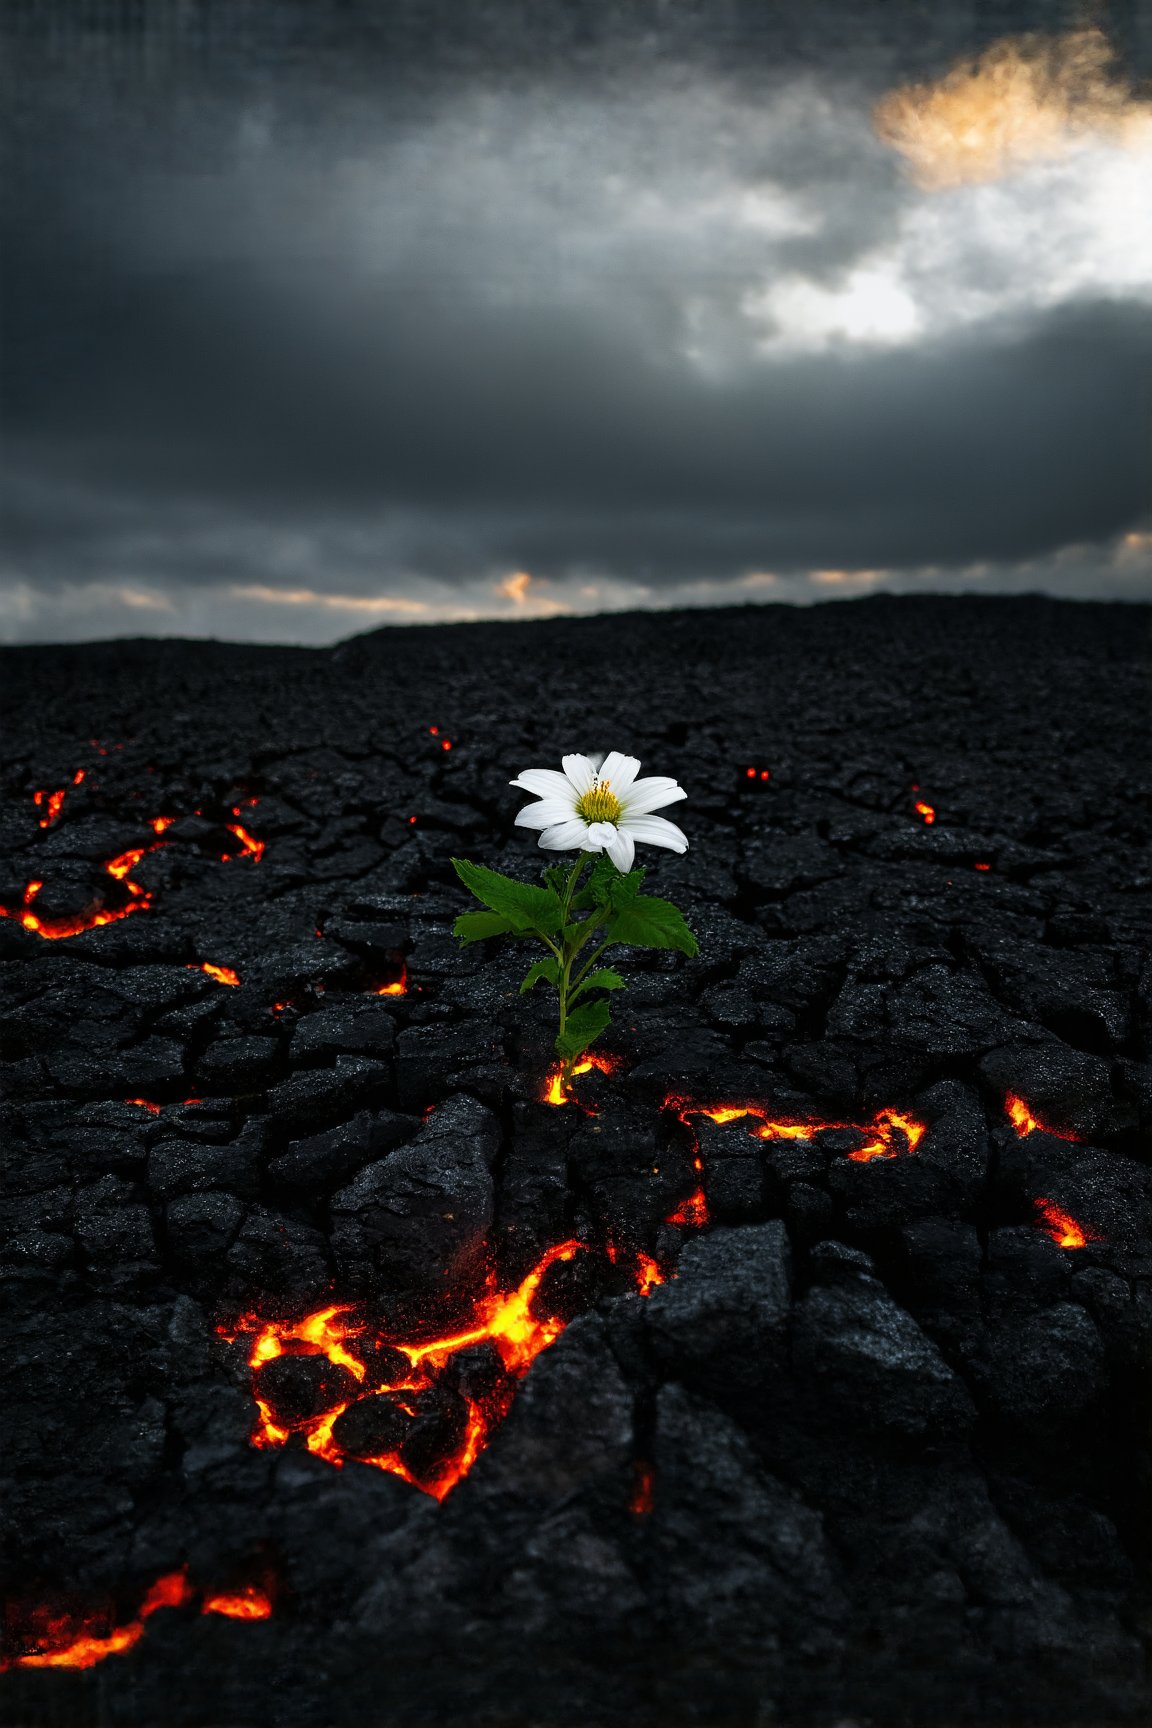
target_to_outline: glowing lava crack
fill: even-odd
[[[588,1250],[586,1244],[572,1238],[547,1250],[516,1288],[502,1293],[491,1279],[489,1290],[479,1299],[470,1323],[448,1334],[404,1341],[375,1334],[350,1306],[332,1305],[294,1322],[272,1321],[251,1315],[218,1330],[223,1337],[252,1336],[248,1364],[255,1372],[284,1355],[321,1357],[359,1382],[362,1397],[333,1396],[321,1411],[294,1420],[283,1416],[254,1390],[259,1422],[251,1440],[258,1447],[283,1446],[293,1434],[302,1437],[307,1449],[339,1467],[352,1458],[396,1475],[441,1501],[468,1472],[510,1407],[516,1386],[534,1360],[558,1338],[568,1322],[554,1314],[538,1314],[534,1306],[548,1268]],[[416,1418],[421,1398],[436,1394],[453,1356],[486,1343],[493,1345],[501,1370],[482,1395],[461,1395],[458,1424],[442,1456],[431,1466],[416,1466],[403,1441],[372,1455],[348,1452],[335,1429],[348,1408],[376,1399],[388,1401],[384,1415]],[[632,1270],[636,1288],[645,1296],[663,1278],[654,1259],[637,1252]],[[387,1363],[383,1374],[371,1370],[373,1355]],[[613,1249],[608,1256],[615,1263],[620,1256]]]
[[[0,918],[12,919],[30,932],[48,940],[63,940],[119,921],[152,907],[155,896],[131,876],[145,856],[170,843],[160,838],[174,823],[175,817],[157,816],[147,821],[156,838],[145,845],[127,850],[104,862],[104,873],[119,885],[128,898],[120,905],[91,904],[78,914],[54,918],[39,915],[34,905],[45,884],[40,878],[27,882],[20,906],[0,905]],[[247,857],[258,863],[264,852],[264,843],[253,836],[239,820],[242,806],[236,805],[230,809],[235,821],[225,825],[240,843],[240,852],[221,854],[224,863],[236,857]],[[51,792],[40,790],[34,793],[34,804],[47,812],[38,825],[42,828],[51,827],[60,817],[67,788]],[[78,785],[85,781],[85,770],[78,770],[71,783]],[[239,982],[232,973],[223,982]]]
[[[12,1668],[61,1668],[79,1670],[91,1668],[111,1656],[124,1653],[135,1647],[145,1635],[148,1620],[160,1610],[190,1606],[199,1599],[199,1613],[243,1620],[268,1619],[272,1613],[272,1602],[267,1589],[249,1584],[233,1592],[198,1595],[185,1568],[159,1577],[148,1589],[133,1618],[116,1625],[112,1611],[56,1612],[42,1607],[23,1614],[18,1609],[7,1610],[9,1641],[21,1652],[0,1658],[0,1671]]]
[[[674,1094],[665,1100],[664,1108],[675,1112],[684,1124],[692,1130],[693,1118],[704,1117],[720,1125],[748,1118],[760,1125],[749,1130],[749,1137],[765,1141],[790,1140],[807,1141],[828,1130],[848,1130],[862,1135],[864,1143],[845,1154],[853,1162],[883,1161],[914,1153],[927,1129],[924,1123],[891,1108],[880,1109],[869,1123],[817,1118],[809,1120],[772,1118],[768,1107],[753,1103],[707,1105]],[[668,1224],[688,1228],[703,1228],[710,1220],[704,1185],[704,1162],[697,1141],[692,1162],[700,1180],[698,1186],[664,1220]]]

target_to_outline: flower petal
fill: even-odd
[[[565,850],[586,849],[584,843],[590,831],[581,818],[570,817],[564,821],[544,830],[540,835],[538,844],[541,848],[551,850]]]
[[[598,851],[605,851],[615,839],[617,834],[616,824],[604,821],[588,825],[587,832],[588,840],[590,844],[588,848]]]
[[[625,873],[631,869],[635,856],[635,845],[632,835],[623,827],[616,831],[615,838],[604,848],[612,862],[620,872]]]
[[[679,853],[685,852],[688,848],[688,839],[675,824],[660,816],[646,815],[634,817],[628,814],[621,821],[621,830],[631,836],[634,841],[664,847]]]
[[[515,817],[515,825],[531,829],[541,830],[570,820],[573,816],[572,804],[558,798],[545,797],[522,808]]]
[[[579,797],[592,788],[595,778],[595,772],[591,763],[586,756],[574,754],[562,757],[563,772]]]
[[[623,794],[632,786],[640,767],[640,760],[615,751],[605,757],[598,770],[598,779],[602,782],[608,780],[611,784],[611,788],[618,798],[623,798]]]
[[[575,803],[571,784],[565,775],[557,771],[544,769],[535,770],[529,769],[510,782],[511,786],[518,786],[538,797],[561,797],[565,799],[569,808],[574,809]]]
[[[635,782],[620,799],[625,817],[646,814],[687,797],[687,793],[670,777],[647,777]]]

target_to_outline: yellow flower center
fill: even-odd
[[[583,794],[577,803],[577,812],[590,825],[602,822],[617,824],[622,814],[622,807],[619,800],[611,790],[609,781],[596,781],[590,790]]]

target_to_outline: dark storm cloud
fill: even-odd
[[[907,338],[843,343],[807,331],[767,289],[793,280],[840,295],[861,260],[906,246],[907,185],[866,124],[870,94],[1005,26],[1005,8],[943,8],[924,29],[918,6],[741,6],[431,6],[278,7],[182,8],[182,29],[48,40],[39,7],[11,39],[7,177],[1,206],[4,328],[0,365],[9,474],[3,561],[26,593],[143,580],[162,594],[293,580],[320,594],[419,593],[521,568],[557,583],[582,570],[663,588],[771,569],[916,569],[1029,559],[1118,537],[1149,515],[1146,388],[1152,339],[1147,298],[1107,279],[1040,293],[1068,264],[1060,249],[1036,261],[1036,284],[998,253],[969,268],[997,289],[978,321],[950,300],[948,256],[922,291],[934,325]]]

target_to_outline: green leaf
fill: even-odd
[[[583,1004],[568,1015],[565,1031],[557,1036],[554,1047],[557,1054],[563,1059],[570,1059],[579,1055],[603,1032],[610,1022],[610,1005],[607,999],[602,998]]]
[[[626,987],[625,980],[615,971],[609,968],[600,968],[589,974],[569,995],[569,1002],[574,1001],[586,992],[596,989],[611,991]]]
[[[485,867],[460,859],[452,859],[453,866],[464,885],[486,906],[507,920],[510,927],[517,931],[536,929],[548,934],[558,931],[562,917],[560,897],[551,889],[520,882]]]
[[[553,865],[544,869],[543,874],[547,887],[562,897],[565,890],[570,872],[568,868],[560,865]]]
[[[465,944],[512,932],[513,927],[509,920],[496,912],[484,911],[461,914],[454,922],[453,933]]]
[[[644,875],[644,869],[634,870],[623,876],[605,853],[596,858],[591,874],[586,879],[572,902],[573,908],[579,910],[597,909],[608,905],[614,895],[622,890],[627,894],[626,884],[632,884],[631,893],[636,893]]]
[[[679,950],[689,956],[697,955],[698,944],[679,910],[672,903],[656,897],[639,895],[615,911],[606,932],[611,941],[636,946]]]
[[[521,984],[520,989],[521,994],[529,992],[541,978],[558,987],[559,971],[556,959],[549,957],[545,957],[533,963]]]

